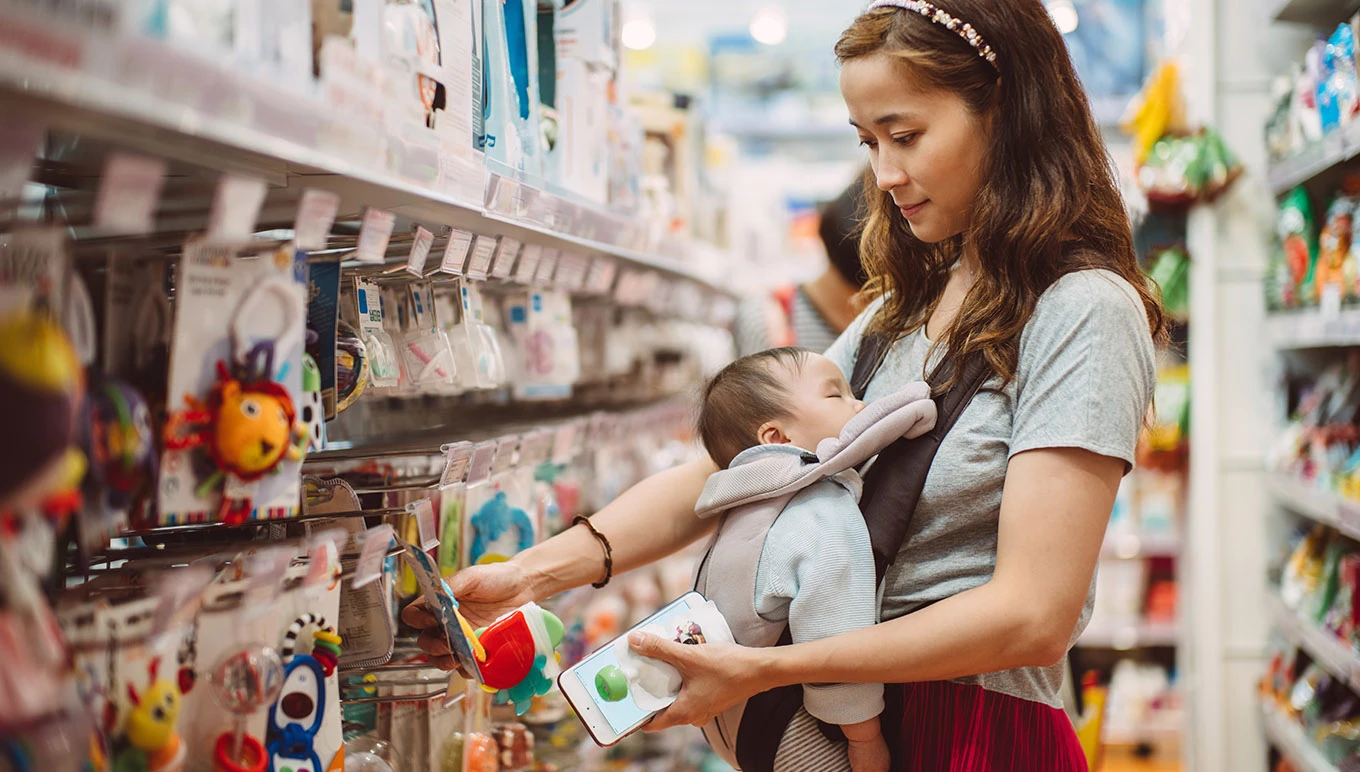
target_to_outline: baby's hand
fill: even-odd
[[[853,772],[890,772],[890,756],[888,747],[880,729],[879,721],[876,717],[870,722],[866,722],[856,725],[842,727],[847,737],[849,759]]]

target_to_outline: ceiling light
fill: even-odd
[[[754,16],[749,29],[751,36],[760,43],[771,46],[779,45],[786,39],[788,30],[788,18],[786,12],[779,5],[768,5],[761,8]]]
[[[634,18],[624,23],[621,33],[622,41],[625,47],[632,50],[644,50],[649,48],[655,43],[657,36],[656,28],[651,20],[647,18]]]
[[[1047,8],[1055,24],[1064,36],[1075,31],[1079,25],[1079,17],[1077,9],[1072,0],[1053,0],[1047,4]]]

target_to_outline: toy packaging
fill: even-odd
[[[542,173],[540,146],[537,26],[537,8],[535,0],[484,0],[483,68],[485,85],[483,110],[485,119],[484,149],[488,159],[534,178]]]
[[[195,312],[176,315],[169,384],[169,411],[158,488],[158,511],[161,524],[220,520],[225,522],[292,517],[298,507],[300,466],[309,438],[297,411],[302,399],[306,256],[288,246],[249,258],[236,257],[234,248],[196,240],[186,245],[177,280],[179,303]]]
[[[1316,265],[1318,242],[1311,205],[1306,191],[1300,187],[1290,191],[1281,202],[1276,229],[1285,268],[1288,274],[1279,281],[1276,300],[1281,308],[1294,308],[1299,306],[1302,298],[1315,298],[1313,277]]]

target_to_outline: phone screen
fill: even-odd
[[[635,698],[636,689],[629,689],[627,695],[615,701],[608,700],[601,694],[597,680],[602,672],[606,673],[606,683],[610,674],[618,675],[622,664],[617,655],[614,641],[582,660],[570,672],[579,679],[582,689],[591,699],[615,733],[621,735],[627,733],[656,712],[658,708],[647,709],[639,705]],[[637,629],[655,625],[673,633],[679,622],[687,618],[692,608],[691,601],[695,604],[706,604],[701,596],[691,593],[675,601],[633,628]]]

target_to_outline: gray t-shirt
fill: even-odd
[[[1016,377],[1001,390],[999,378],[986,383],[959,418],[937,451],[905,543],[885,578],[881,618],[891,619],[988,582],[995,568],[1000,508],[1009,458],[1023,451],[1045,448],[1079,448],[1123,460],[1132,469],[1136,444],[1155,385],[1154,349],[1144,308],[1135,290],[1114,272],[1088,269],[1063,276],[1042,295],[1021,336]],[[1064,666],[1021,668],[958,679],[996,692],[1059,707]],[[920,330],[896,343],[866,391],[869,402],[925,377],[931,343]],[[866,309],[826,354],[850,377],[865,327],[882,305],[878,301]],[[1093,580],[1081,618],[1070,640],[1074,642],[1089,620],[1095,586]]]

